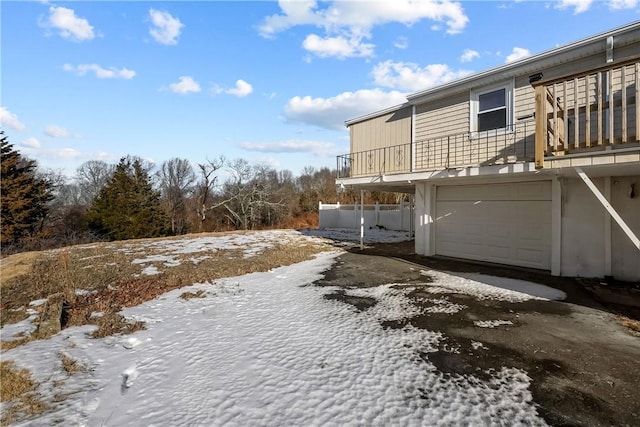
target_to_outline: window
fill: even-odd
[[[510,126],[513,122],[512,102],[513,86],[513,82],[502,84],[484,88],[471,92],[471,132],[483,132],[498,129],[504,129]]]

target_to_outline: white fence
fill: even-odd
[[[413,231],[413,226],[414,210],[412,204],[405,202],[398,204],[386,204],[364,205],[364,225],[365,229],[376,228],[382,228],[390,230],[403,231]],[[319,228],[336,228],[359,229],[361,214],[360,204],[351,205],[331,204],[324,204],[320,201],[319,206]]]

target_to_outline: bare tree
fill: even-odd
[[[95,197],[106,184],[111,177],[115,168],[116,167],[100,160],[91,160],[83,163],[76,171],[76,181],[80,191],[80,201],[83,205],[88,206],[90,205]]]
[[[226,160],[222,155],[217,159],[212,161],[207,159],[207,163],[199,163],[198,166],[200,174],[200,179],[195,188],[196,210],[199,220],[199,231],[203,231],[205,222],[207,219],[207,213],[218,205],[211,205],[213,198],[213,193],[218,179],[217,172],[226,164]]]
[[[275,170],[263,164],[252,166],[244,159],[237,159],[229,165],[230,176],[223,186],[224,190],[223,194],[224,200],[222,204],[226,211],[226,215],[230,222],[238,229],[252,229],[264,226],[271,226],[277,224],[286,206],[279,192],[278,183],[278,175]]]
[[[185,159],[173,158],[162,163],[159,170],[156,174],[161,192],[163,202],[167,208],[170,217],[172,234],[183,234],[187,231],[188,227],[186,203],[194,190],[194,184],[196,180],[196,176],[189,161]]]

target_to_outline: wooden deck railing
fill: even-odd
[[[629,62],[610,66],[550,82],[545,82],[535,87],[536,105],[536,126],[535,163],[537,168],[544,168],[544,157],[556,156],[583,151],[618,147],[626,144],[640,142],[640,110],[637,103],[640,96],[640,60],[636,60]]]

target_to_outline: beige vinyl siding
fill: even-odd
[[[533,114],[535,111],[535,92],[533,88],[529,83],[528,76],[520,76],[515,79],[515,86],[514,115],[517,124],[517,118],[520,117]]]
[[[411,119],[412,107],[409,106],[390,113],[350,125],[351,141],[351,152],[353,153],[411,143]]]
[[[387,114],[375,117],[350,125],[351,145],[351,155],[350,164],[352,176],[375,176],[387,173],[408,172],[410,168],[411,154],[411,133],[412,107],[408,106]]]
[[[469,131],[469,92],[465,92],[453,95],[449,97],[426,103],[416,106],[415,129],[414,141],[419,141],[436,138]]]
[[[467,138],[463,135],[469,131],[469,93],[465,92],[453,95],[447,98],[437,100],[416,106],[414,135],[415,147],[415,170],[427,170],[440,169],[448,162],[447,153],[458,153],[464,158],[466,154],[464,145]],[[460,135],[460,138],[446,138],[452,135]]]

